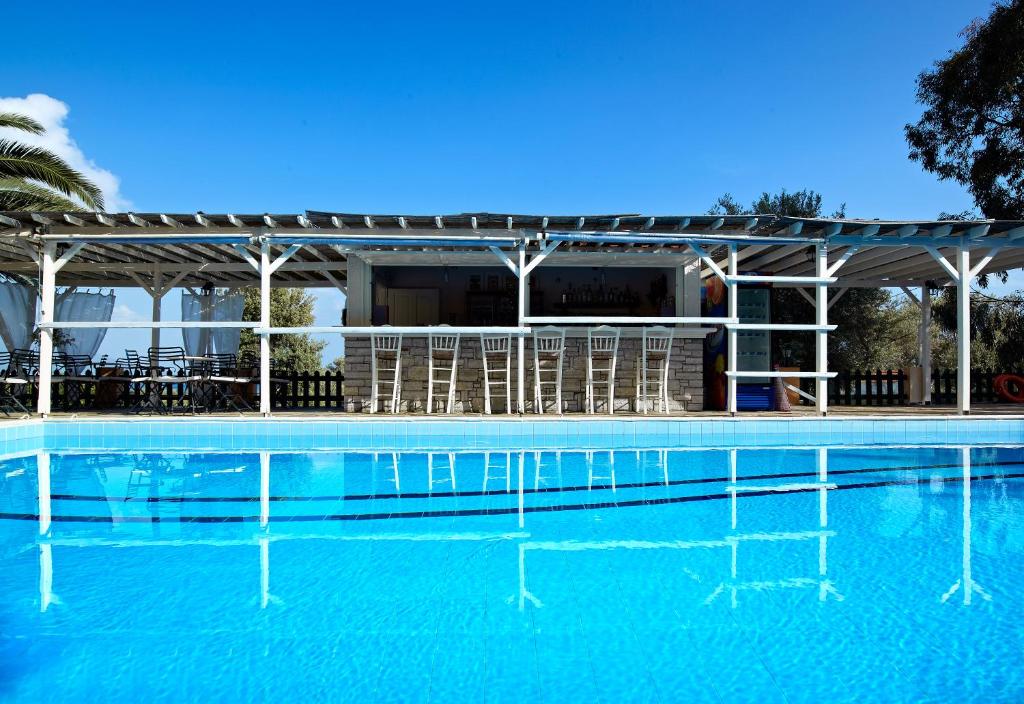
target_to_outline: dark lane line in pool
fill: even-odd
[[[507,490],[428,492],[369,494],[299,496],[270,496],[268,501],[275,502],[324,501],[348,501],[447,498],[518,495],[518,490]],[[68,494],[51,494],[51,500],[76,501],[159,503],[254,503],[260,501],[260,497],[144,497],[96,496]],[[828,476],[845,476],[859,474],[958,468],[963,466],[961,462],[915,466],[882,467],[830,470]],[[730,481],[727,477],[700,477],[668,481],[620,483],[613,487],[617,490],[716,483]],[[609,483],[590,486],[579,485],[524,488],[523,495],[614,489]],[[793,478],[817,477],[818,471],[807,471],[739,476],[738,481],[748,481]],[[1024,466],[1024,461],[1006,461],[991,463],[973,463],[974,467]]]
[[[559,511],[570,511],[662,505],[728,499],[733,494],[725,492],[713,494],[606,502],[544,506],[515,507],[356,514],[340,514],[293,516],[270,516],[271,523],[329,521],[351,521],[499,515],[548,512]],[[230,523],[258,522],[259,516],[137,516],[123,517],[101,516],[68,516],[54,515],[51,522],[130,523]],[[955,476],[855,483],[818,487],[803,487],[782,491],[768,489],[738,492],[737,498],[818,492],[823,489],[833,491],[907,485],[919,485],[935,481],[944,482],[963,481],[962,477]],[[1011,480],[1024,478],[1024,473],[972,475],[971,481]],[[16,513],[0,513],[0,520],[39,520],[38,514]]]

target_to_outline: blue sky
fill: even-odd
[[[43,48],[5,53],[0,96],[17,98],[40,92],[64,103],[69,111],[61,123],[86,159],[116,177],[115,202],[137,211],[294,212],[308,208],[344,211],[438,213],[484,210],[541,213],[638,212],[657,214],[703,212],[725,191],[748,203],[762,190],[813,188],[823,194],[828,211],[843,203],[854,217],[925,218],[972,207],[970,197],[957,184],[941,183],[908,160],[901,127],[921,112],[914,100],[916,74],[959,44],[958,31],[991,8],[988,0],[924,2],[788,3],[606,2],[566,3],[179,3],[172,6],[146,3],[49,3],[46,11],[61,22]],[[39,8],[22,3],[3,10],[6,24],[28,29],[40,26]],[[145,333],[111,333],[103,351],[145,346]],[[121,292],[119,314],[148,314],[149,300],[135,292]],[[317,303],[319,322],[336,323],[342,297],[330,293]],[[178,315],[177,295],[165,300],[165,319]],[[328,358],[341,349],[333,339]]]

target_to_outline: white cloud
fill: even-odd
[[[129,305],[122,303],[117,303],[114,308],[111,319],[120,322],[145,322],[150,321],[150,314],[144,314]]]
[[[0,138],[12,138],[24,143],[45,148],[64,158],[72,167],[81,172],[100,188],[104,196],[106,210],[113,212],[131,210],[131,203],[119,192],[120,181],[113,173],[100,167],[83,153],[64,124],[69,111],[67,104],[48,95],[36,93],[23,97],[0,97],[0,112],[13,112],[30,116],[40,122],[46,130],[43,135],[35,135],[11,129],[0,129]]]

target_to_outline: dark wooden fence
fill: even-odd
[[[271,404],[274,410],[304,409],[302,410],[344,410],[344,374],[340,372],[299,372],[272,370]],[[55,409],[70,411],[85,410],[129,410],[141,405],[146,395],[146,384],[142,382],[102,381],[69,381],[54,385],[52,404]],[[187,410],[192,406],[191,387],[188,383],[158,385],[161,402],[166,406]],[[259,384],[251,383],[226,389],[228,396],[236,396],[257,410],[259,405]],[[33,408],[37,397],[36,384],[18,389],[19,398],[26,407]],[[186,376],[184,371],[177,376]]]
[[[892,406],[910,404],[908,373],[903,369],[889,370],[876,369],[872,370],[840,370],[836,377],[829,380],[829,404],[837,406]],[[931,377],[931,403],[937,405],[955,405],[957,398],[956,369],[933,369]],[[997,403],[1002,401],[994,392],[993,381],[999,374],[1020,372],[1010,371],[974,369],[971,373],[971,398],[974,403]],[[802,388],[813,395],[813,380],[803,380]]]

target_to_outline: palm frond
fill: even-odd
[[[83,206],[58,192],[40,184],[16,178],[0,178],[0,211],[42,212],[47,211],[79,211],[84,210]]]
[[[18,178],[38,181],[66,195],[80,198],[86,206],[98,210],[103,210],[103,197],[99,188],[58,156],[48,150],[23,144],[10,140],[0,140],[0,178]]]
[[[0,128],[7,127],[16,129],[34,134],[42,134],[45,130],[42,124],[30,117],[19,113],[4,112],[0,112]]]

